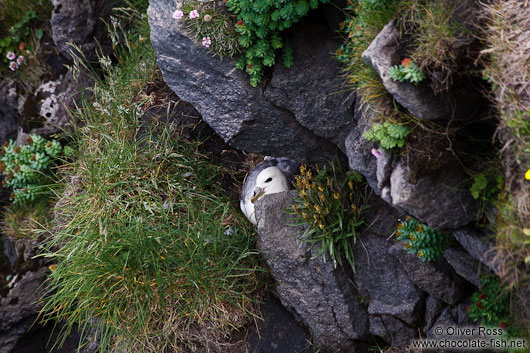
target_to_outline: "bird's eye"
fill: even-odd
[[[269,178],[265,180],[265,183],[271,182],[272,180],[272,179],[270,176]]]

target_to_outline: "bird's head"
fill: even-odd
[[[289,187],[287,179],[281,169],[275,166],[266,168],[259,173],[256,179],[256,186],[250,199],[251,202],[253,203],[258,199],[264,195],[269,194],[276,193],[289,190]]]

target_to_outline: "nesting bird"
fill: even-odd
[[[247,218],[255,225],[257,225],[254,202],[264,195],[282,192],[293,188],[294,175],[298,172],[298,163],[288,158],[283,157],[275,158],[266,156],[265,160],[253,168],[247,176],[244,183],[240,198],[240,208]]]

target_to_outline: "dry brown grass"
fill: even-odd
[[[492,99],[496,106],[500,121],[497,134],[503,145],[502,152],[505,163],[505,193],[499,198],[497,235],[498,259],[501,269],[501,278],[508,284],[515,289],[517,310],[521,317],[530,318],[530,238],[524,234],[523,228],[530,228],[530,181],[525,180],[525,172],[530,166],[530,15],[530,0],[492,0],[484,6],[487,23],[484,36],[489,47],[481,52],[485,67],[485,77],[492,85]]]

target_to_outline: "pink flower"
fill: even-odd
[[[9,68],[13,71],[17,70],[18,69],[18,65],[15,61],[11,61],[9,65]]]
[[[203,37],[202,41],[202,45],[205,47],[209,48],[209,47],[211,44],[211,39],[208,35],[208,37]]]
[[[381,154],[377,149],[373,148],[371,150],[372,155],[377,158],[381,156]]]
[[[199,12],[196,10],[192,10],[189,14],[189,18],[192,19],[198,18],[199,16]]]
[[[177,10],[173,13],[172,17],[177,20],[179,20],[184,16],[183,11],[179,10]]]
[[[10,60],[14,60],[16,56],[14,52],[8,52],[7,54],[7,58]]]
[[[20,65],[25,61],[25,60],[24,56],[20,55],[16,60],[17,64]]]

